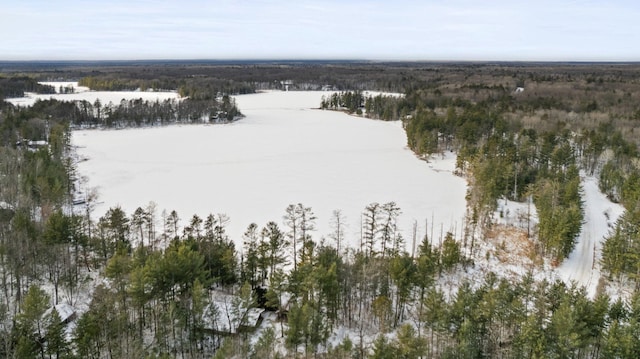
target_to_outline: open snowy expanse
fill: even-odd
[[[40,82],[43,84],[54,86],[59,93],[59,87],[73,86],[75,89],[75,93],[65,94],[58,93],[54,94],[45,94],[25,93],[25,97],[17,98],[11,98],[4,100],[18,106],[23,106],[25,107],[33,105],[38,100],[55,99],[61,101],[80,101],[85,100],[93,104],[98,98],[104,106],[110,103],[117,104],[122,100],[141,99],[151,101],[171,99],[179,99],[179,94],[174,91],[161,91],[157,92],[149,91],[91,91],[85,87],[78,87],[76,82]]]
[[[110,206],[120,205],[129,215],[139,206],[144,207],[151,201],[157,202],[158,218],[163,209],[177,211],[184,226],[194,213],[204,218],[210,213],[225,213],[231,217],[227,232],[239,244],[242,233],[252,221],[261,226],[272,220],[283,226],[282,219],[287,205],[301,203],[312,208],[317,217],[315,239],[329,234],[332,210],[340,209],[347,220],[346,237],[352,246],[358,244],[360,236],[360,214],[369,203],[395,201],[402,210],[399,226],[406,241],[410,245],[414,220],[418,222],[418,236],[424,235],[425,219],[438,237],[441,230],[460,230],[465,211],[466,180],[452,174],[456,156],[449,154],[429,163],[417,159],[406,146],[406,136],[399,122],[384,122],[350,116],[339,112],[317,110],[324,92],[269,92],[235,97],[246,118],[232,124],[177,126],[144,129],[75,131],[72,140],[80,156],[89,159],[78,164],[79,175],[88,177],[87,187],[97,187],[100,196],[95,215],[101,217]]]

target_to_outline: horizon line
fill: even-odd
[[[640,64],[640,60],[537,60],[533,59],[529,60],[509,60],[483,59],[473,60],[451,59],[447,60],[443,59],[378,59],[356,58],[229,58],[225,59],[217,58],[186,58],[182,59],[178,58],[174,59],[149,58],[147,59],[40,59],[8,60],[0,59],[0,64],[105,64],[114,63],[118,64],[135,63],[238,63],[293,63],[297,62],[314,63],[367,63],[371,64],[380,63],[385,63],[389,64],[398,63],[409,63],[456,64],[462,64],[466,63],[471,64],[525,64],[529,63],[546,64]]]

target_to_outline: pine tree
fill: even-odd
[[[64,325],[56,309],[53,309],[47,318],[48,324],[45,337],[46,345],[46,353],[52,358],[56,358],[56,359],[69,357],[70,353],[69,343],[67,341],[65,336]]]
[[[369,359],[394,359],[398,358],[398,354],[397,349],[393,344],[388,342],[387,338],[381,333],[374,342],[373,354],[369,356]]]
[[[169,235],[170,239],[175,239],[178,235],[179,223],[180,219],[176,211],[172,210],[166,219],[166,223],[165,224],[169,232]]]
[[[137,312],[138,324],[138,333],[141,337],[145,326],[146,316],[146,312],[145,308],[148,302],[151,298],[149,291],[149,278],[143,265],[135,266],[132,270],[129,277],[129,283],[127,289],[127,293],[133,306]]]
[[[205,309],[209,303],[207,289],[201,284],[199,279],[196,278],[191,288],[191,314],[190,337],[190,342],[192,346],[198,347],[202,347],[202,343],[204,340],[204,333],[203,331],[204,327]]]
[[[336,242],[336,250],[339,254],[341,250],[341,243],[343,242],[344,236],[345,226],[346,220],[341,211],[342,210],[334,210],[332,213],[332,219],[331,219],[333,231],[329,236]]]
[[[31,285],[28,291],[21,306],[21,312],[16,317],[16,324],[20,334],[25,339],[19,342],[19,351],[29,357],[34,353],[39,352],[44,356],[44,349],[40,340],[44,338],[46,326],[46,322],[43,315],[50,305],[50,298],[43,290],[36,285]]]
[[[318,288],[318,300],[320,305],[326,309],[326,314],[329,321],[329,326],[332,328],[338,317],[338,313],[341,305],[341,280],[343,276],[343,265],[341,257],[337,255],[337,251],[330,247],[321,247],[318,251],[316,263],[312,276],[316,281]]]
[[[235,358],[237,353],[235,342],[235,338],[229,337],[224,339],[221,346],[217,349],[213,358],[216,359],[220,359]]]
[[[292,257],[295,271],[297,268],[297,253],[298,235],[300,224],[300,214],[295,205],[291,204],[286,208],[286,213],[284,217],[284,222],[287,227],[289,227],[289,231],[286,235],[291,239],[291,243],[293,247],[293,252]]]
[[[381,218],[379,232],[380,233],[381,249],[382,258],[384,259],[386,255],[390,256],[399,253],[395,251],[400,247],[398,243],[400,236],[397,229],[397,220],[402,211],[400,209],[395,202],[389,202],[382,205],[380,209],[380,216]]]
[[[272,327],[268,327],[263,330],[261,335],[254,346],[251,355],[251,359],[272,359],[276,357],[275,346],[276,343],[275,332]]]
[[[287,347],[294,352],[296,358],[298,353],[298,348],[300,345],[305,343],[305,337],[306,325],[310,322],[310,318],[308,316],[308,312],[304,310],[304,306],[301,306],[297,302],[291,303],[287,317],[288,319],[288,329],[286,332],[286,337],[285,342]]]
[[[146,215],[144,210],[139,206],[134,212],[131,217],[131,224],[137,235],[139,242],[139,246],[144,246],[144,231],[143,227],[145,223],[145,219]]]
[[[448,231],[442,244],[442,251],[441,258],[442,268],[447,271],[453,269],[457,264],[461,262],[461,254],[460,250],[459,243],[453,239],[453,235]]]
[[[26,335],[22,335],[18,337],[16,346],[15,350],[15,354],[16,358],[27,359],[36,359],[42,356],[38,356],[38,346],[39,348],[38,342]]]
[[[414,277],[416,274],[416,267],[411,257],[407,253],[395,256],[390,259],[390,275],[395,284],[396,292],[395,294],[394,327],[404,320],[404,312],[406,303],[410,300],[411,295],[415,281]]]
[[[269,308],[273,308],[277,311],[281,334],[284,335],[283,322],[284,312],[285,308],[284,307],[286,303],[283,303],[283,296],[285,292],[288,285],[285,274],[281,270],[277,270],[274,274],[273,272],[270,279],[269,287],[266,294],[266,300],[267,298],[266,306]]]
[[[105,271],[105,276],[113,281],[115,289],[117,290],[117,295],[120,299],[124,307],[126,307],[126,301],[127,297],[126,292],[126,287],[129,281],[129,275],[132,269],[131,262],[131,258],[128,254],[118,251],[108,262]]]
[[[290,239],[293,246],[293,251],[292,255],[294,267],[294,272],[297,268],[298,260],[298,246],[301,247],[302,252],[299,256],[309,256],[304,251],[309,247],[304,245],[311,240],[310,232],[315,230],[315,222],[316,218],[310,207],[306,207],[299,202],[296,206],[292,204],[287,207],[285,216],[283,217],[286,226],[289,227],[289,231],[287,235]]]
[[[341,343],[334,348],[330,348],[328,352],[328,356],[332,358],[339,359],[349,359],[356,356],[354,352],[354,346],[352,340],[348,336],[343,339]]]
[[[121,248],[127,251],[131,249],[129,237],[129,232],[130,228],[128,219],[125,212],[119,207],[115,207],[109,209],[103,218],[106,228],[108,237],[111,243],[114,243],[116,247]]]
[[[364,246],[366,246],[366,250],[365,255],[368,257],[375,257],[376,252],[374,247],[379,233],[379,225],[381,218],[381,211],[380,204],[374,202],[368,205],[363,213],[362,224],[363,228],[362,233],[362,238],[360,246],[361,251],[364,250]]]
[[[92,312],[85,312],[77,321],[77,325],[74,331],[74,337],[73,341],[79,356],[85,358],[95,356],[100,353],[101,344],[100,341],[100,323],[97,321]]]
[[[247,322],[249,310],[256,306],[256,302],[255,297],[251,289],[250,283],[244,283],[240,290],[237,296],[233,298],[232,305],[232,312],[237,321],[235,324],[236,329],[246,326],[250,323]]]
[[[266,238],[268,238],[268,247],[269,249],[268,254],[269,266],[270,270],[269,279],[271,280],[273,273],[287,263],[285,254],[285,250],[287,243],[284,238],[284,236],[275,222],[269,222],[262,231],[262,235]]]
[[[251,284],[252,288],[256,287],[260,281],[258,273],[259,261],[258,227],[256,223],[251,223],[247,228],[243,236],[244,242],[243,280],[247,281]]]
[[[404,324],[398,329],[397,340],[397,358],[406,359],[410,359],[419,358],[426,354],[426,344],[423,338],[419,337],[416,333],[414,327],[408,324]]]
[[[433,288],[426,293],[424,300],[424,309],[422,312],[421,320],[429,330],[430,339],[430,343],[429,347],[433,348],[435,352],[439,352],[439,340],[442,333],[445,333],[448,329],[449,310],[449,306],[444,297],[444,293],[437,289]]]

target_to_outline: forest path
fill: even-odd
[[[600,266],[601,252],[605,237],[624,210],[622,206],[612,202],[599,190],[598,181],[595,177],[582,175],[583,198],[584,204],[584,220],[582,228],[574,249],[569,256],[557,269],[559,275],[568,284],[574,281],[579,285],[585,286],[589,297],[593,298],[596,294],[596,289],[601,275]]]

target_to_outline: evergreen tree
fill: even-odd
[[[269,286],[266,295],[267,300],[266,305],[269,308],[275,308],[277,312],[280,325],[280,330],[283,336],[284,334],[283,322],[284,312],[285,308],[284,307],[286,303],[283,303],[283,297],[288,286],[285,274],[281,270],[277,270],[276,272],[271,275]]]
[[[333,231],[329,236],[336,242],[336,250],[339,254],[341,250],[341,244],[344,240],[344,236],[345,226],[346,220],[341,211],[342,210],[334,210],[332,213],[332,219],[331,219]]]
[[[52,309],[47,319],[48,321],[45,338],[46,342],[46,354],[48,354],[50,358],[62,359],[71,357],[69,345],[66,339],[64,329],[64,323],[62,322],[57,310]]]
[[[129,234],[130,229],[129,220],[123,210],[119,207],[115,207],[109,209],[104,216],[99,219],[98,228],[99,233],[98,237],[100,238],[98,246],[102,255],[103,262],[106,261],[117,249],[122,250],[128,253],[131,249]]]
[[[394,301],[395,305],[394,312],[394,319],[393,323],[394,327],[404,320],[405,312],[405,306],[411,298],[415,281],[414,277],[416,274],[416,267],[412,258],[405,252],[404,254],[395,256],[390,259],[389,271],[391,278],[395,284],[395,296]]]
[[[290,239],[293,246],[293,251],[292,255],[294,267],[294,271],[297,269],[298,255],[302,256],[309,256],[304,250],[309,247],[305,244],[311,240],[310,232],[315,230],[315,222],[316,218],[310,207],[306,207],[299,202],[296,206],[292,204],[287,207],[284,219],[285,225],[290,228],[287,235]],[[298,254],[298,247],[301,247],[301,253]]]
[[[276,341],[275,332],[272,327],[266,327],[263,331],[261,335],[254,346],[251,354],[251,358],[258,359],[271,359],[276,358],[277,354],[275,350]]]
[[[287,347],[294,352],[295,357],[297,357],[298,349],[300,345],[305,343],[306,326],[310,321],[309,315],[307,307],[298,305],[300,304],[295,302],[290,305],[289,311],[287,316],[288,320],[288,328],[285,341]]]
[[[247,228],[243,236],[244,242],[243,274],[242,279],[249,282],[254,289],[261,281],[258,274],[259,258],[258,228],[257,224],[251,223]]]
[[[362,236],[360,246],[360,250],[363,251],[366,245],[366,252],[362,252],[368,257],[375,257],[376,252],[374,248],[378,236],[381,217],[381,209],[380,204],[375,202],[368,205],[362,215]]]
[[[383,260],[387,256],[391,256],[399,253],[400,247],[400,235],[397,228],[397,220],[402,211],[400,209],[395,202],[389,202],[381,205],[381,216],[380,229],[379,229],[381,245],[380,245]]]
[[[388,342],[387,338],[381,333],[374,342],[373,352],[369,359],[393,359],[398,358],[398,354],[397,350],[393,344]]]
[[[284,238],[284,236],[275,222],[268,222],[262,231],[262,235],[264,238],[268,238],[268,258],[270,271],[269,272],[269,281],[275,272],[283,265],[287,263],[285,254],[285,250],[287,243]]]
[[[137,234],[138,241],[140,246],[144,246],[144,229],[145,219],[146,215],[144,210],[139,206],[134,212],[131,217],[131,222],[130,220],[131,225]]]
[[[441,258],[442,268],[447,271],[453,269],[457,264],[461,262],[461,256],[459,244],[455,240],[450,232],[448,231],[442,244],[442,251]]]
[[[16,317],[16,325],[21,337],[25,339],[21,344],[21,350],[25,350],[25,352],[34,353],[34,349],[44,355],[44,349],[41,340],[45,337],[46,323],[44,316],[45,312],[50,306],[50,298],[41,288],[36,285],[31,285],[28,291],[21,306],[21,311]]]
[[[405,324],[398,329],[396,358],[409,359],[419,358],[426,354],[426,344],[423,338],[420,338],[416,333],[415,329],[410,324]]]

